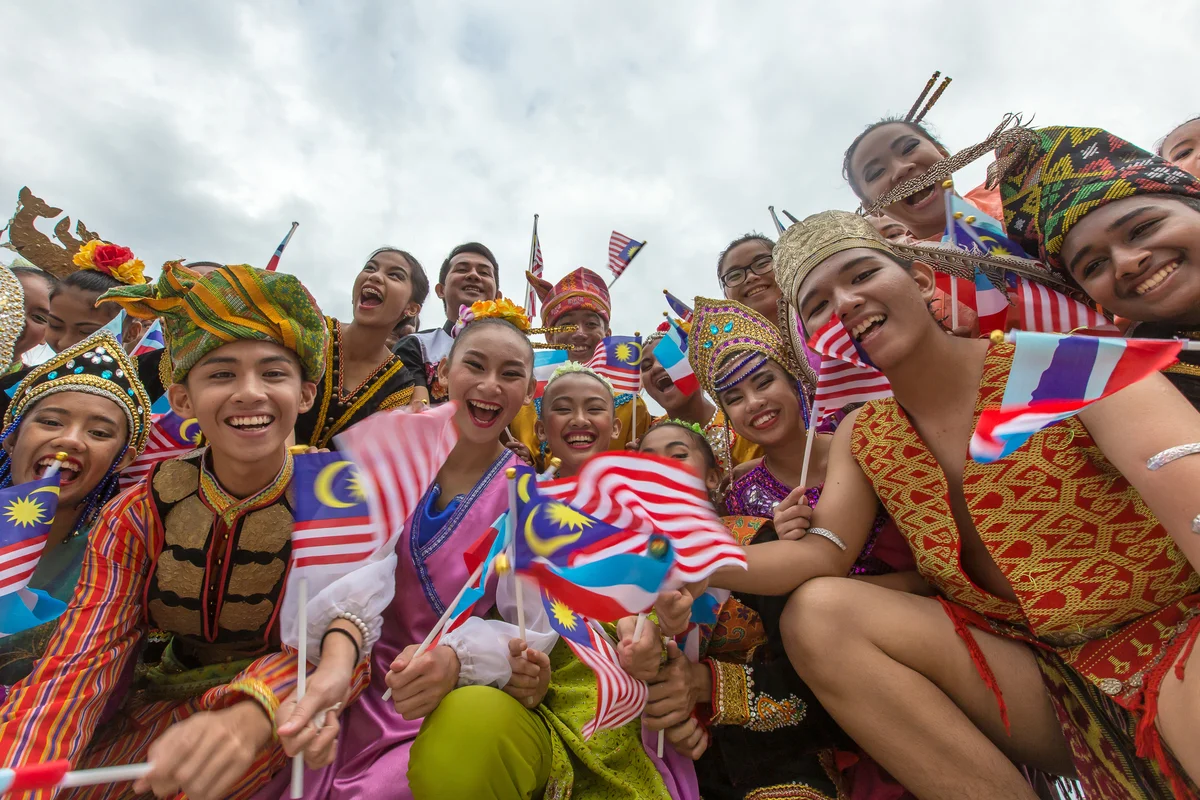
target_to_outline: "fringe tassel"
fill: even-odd
[[[940,596],[936,598],[952,621],[956,632],[966,645],[971,658],[981,678],[996,698],[1001,719],[1007,733],[1011,736],[1011,727],[1007,707],[996,678],[969,627],[969,622],[958,615],[953,605]]]

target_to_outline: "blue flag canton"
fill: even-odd
[[[296,456],[294,460],[295,522],[328,522],[336,520],[360,519],[370,517],[364,485],[353,462],[346,460],[340,453],[313,453]]]
[[[609,366],[632,372],[639,372],[642,355],[642,345],[639,337],[623,336],[610,336],[605,341],[606,362]]]
[[[620,252],[618,258],[627,263],[632,260],[644,245],[644,242],[640,242],[635,240],[630,240]]]
[[[536,473],[526,467],[518,469],[516,480],[518,510],[515,543],[516,566],[521,569],[538,557],[558,567],[568,567],[570,555],[582,549],[592,547],[612,537],[621,535],[622,531],[576,509],[564,502],[544,498],[538,493]]]
[[[60,477],[55,475],[15,486],[0,491],[0,550],[23,541],[47,535],[54,520],[58,502]]]
[[[592,647],[591,639],[586,620],[562,601],[553,597],[543,589],[541,593],[542,599],[551,627],[563,637],[577,644]]]
[[[169,437],[179,446],[199,446],[202,437],[198,420],[194,418],[185,419],[172,410],[168,410],[155,422],[160,431]]]

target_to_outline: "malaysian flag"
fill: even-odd
[[[529,269],[530,273],[537,277],[542,277],[544,265],[537,228],[538,222],[538,215],[534,214],[534,220],[531,247],[530,265]],[[537,295],[532,284],[528,284],[527,297],[525,311],[527,316],[533,317],[536,313]]]
[[[29,589],[27,585],[44,550],[57,507],[60,476],[55,474],[48,477],[0,490],[0,636],[5,636],[34,627],[56,617],[65,610],[66,604],[41,591]]]
[[[670,293],[668,290],[664,289],[663,292],[669,308],[679,319],[686,323],[690,323],[693,318],[693,309],[681,300]]]
[[[818,419],[851,404],[892,396],[892,390],[886,378],[870,361],[866,354],[853,339],[837,315],[833,315],[828,322],[809,339],[808,346],[821,357],[814,402]]]
[[[687,468],[674,461],[636,452],[612,451],[597,455],[587,461],[577,476],[541,482],[536,488],[544,497],[566,501],[574,508],[630,535],[612,547],[596,548],[578,547],[572,556],[573,563],[583,563],[621,552],[645,553],[655,537],[665,538],[675,559],[668,579],[677,584],[701,582],[717,569],[728,566],[746,566],[744,554],[715,512],[703,482]]]
[[[598,343],[588,366],[609,380],[617,392],[635,393],[641,391],[640,368],[642,353],[642,344],[639,336],[609,336]]]
[[[123,491],[143,479],[155,464],[190,453],[200,445],[201,433],[198,421],[193,418],[185,420],[173,411],[168,411],[153,418],[145,450],[119,475],[119,486]]]
[[[645,241],[638,241],[614,230],[610,238],[608,266],[614,275],[614,279],[622,274],[629,264],[645,245]]]
[[[314,567],[330,566],[358,562],[367,559],[383,542],[376,537],[362,480],[354,464],[338,452],[299,454],[294,459],[293,489],[295,497],[292,543],[292,574]]]
[[[371,521],[379,541],[384,541],[396,534],[415,509],[457,441],[458,433],[453,420],[457,407],[456,403],[448,402],[423,412],[415,412],[405,408],[377,413],[358,423],[336,437],[339,448],[357,464],[365,486]]]
[[[990,463],[1011,454],[1039,430],[1074,415],[1090,404],[1165,368],[1174,362],[1181,348],[1179,340],[1126,339],[1114,337],[1066,336],[1013,330],[1007,338],[1016,344],[1001,406],[983,410],[970,443],[970,454],[977,462]]]
[[[566,642],[578,659],[595,672],[597,684],[596,716],[581,729],[585,740],[599,730],[616,729],[634,720],[643,713],[648,697],[648,688],[646,684],[633,678],[621,667],[617,653],[605,634],[563,602],[542,590],[541,595],[551,626]]]
[[[1080,332],[1098,335],[1120,335],[1117,327],[1101,314],[1082,303],[1059,292],[1020,276],[1009,273],[1010,286],[1015,294],[1022,321],[1021,328],[1027,331],[1050,333],[1063,333]]]

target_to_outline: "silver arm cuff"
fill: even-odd
[[[841,551],[846,551],[847,547],[844,541],[835,533],[825,528],[817,527],[812,527],[807,530],[807,534],[820,536],[827,539],[837,546]]]
[[[1147,462],[1147,468],[1153,472],[1170,463],[1186,456],[1200,454],[1200,443],[1190,443],[1169,448],[1151,457]]]

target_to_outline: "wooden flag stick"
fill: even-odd
[[[296,692],[297,701],[303,700],[306,689],[307,657],[307,616],[308,586],[307,577],[302,575],[297,584],[298,606],[298,646],[297,650],[298,666]],[[292,770],[290,790],[291,800],[298,800],[303,797],[304,771],[304,762],[303,753],[298,753],[292,760]]]

